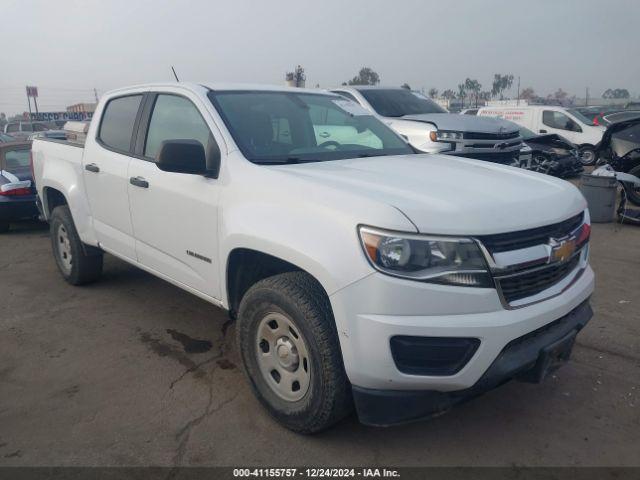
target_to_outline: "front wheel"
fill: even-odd
[[[583,146],[579,148],[579,155],[580,161],[583,166],[588,166],[596,164],[596,156],[595,149],[590,146]]]
[[[68,206],[64,205],[55,208],[52,213],[50,223],[50,231],[54,258],[60,272],[65,280],[72,285],[81,285],[94,281],[101,275],[103,263],[103,253],[93,247],[85,246],[80,239]]]
[[[352,409],[350,385],[345,374],[335,325],[328,298],[318,282],[305,272],[289,272],[264,279],[252,286],[242,299],[238,314],[237,339],[240,354],[254,393],[273,417],[289,429],[301,433],[314,433],[327,428],[345,417]]]

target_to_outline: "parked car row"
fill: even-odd
[[[603,135],[605,127],[593,125],[591,121],[576,110],[555,106],[548,106],[526,105],[524,106],[502,107],[483,107],[478,110],[477,115],[487,117],[497,117],[509,120],[536,133],[543,134],[553,134],[560,135],[578,147],[581,161],[585,165],[593,165],[596,161],[595,150]]]
[[[73,286],[99,280],[106,251],[226,310],[235,319],[238,350],[251,388],[269,413],[284,426],[302,434],[328,429],[355,408],[363,424],[389,425],[441,414],[451,407],[514,378],[539,383],[569,359],[577,335],[593,316],[589,301],[595,278],[588,261],[590,218],[584,197],[569,182],[491,162],[451,155],[521,150],[521,131],[503,120],[484,118],[453,119],[420,96],[386,89],[337,89],[337,93],[315,90],[209,84],[169,83],[122,88],[103,95],[83,143],[35,137],[32,148],[33,168],[40,209],[50,224],[52,253],[62,277]],[[562,148],[553,137],[538,149]],[[445,154],[423,154],[431,148]]]

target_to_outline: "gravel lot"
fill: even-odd
[[[197,298],[116,259],[106,255],[104,280],[81,289],[67,285],[60,277],[51,258],[47,227],[28,223],[0,238],[0,465],[538,465],[640,465],[640,228],[610,224],[594,226],[591,257],[598,284],[592,302],[596,316],[578,338],[572,361],[541,386],[513,382],[437,418],[417,424],[386,429],[364,428],[352,417],[326,433],[306,438],[280,428],[261,408],[244,379],[235,350],[234,330],[225,313]]]

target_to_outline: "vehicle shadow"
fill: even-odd
[[[21,235],[27,233],[41,232],[48,231],[49,227],[48,223],[36,220],[26,220],[18,222],[12,222],[10,225],[9,231],[4,233],[0,237],[10,235]]]

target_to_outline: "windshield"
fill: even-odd
[[[586,125],[593,126],[595,125],[592,120],[593,119],[590,119],[584,115],[579,111],[575,109],[567,109],[567,113],[568,112],[576,118],[582,123]]]
[[[271,164],[334,160],[362,157],[407,154],[414,152],[398,135],[356,103],[336,95],[267,91],[211,91],[208,96],[218,111],[238,146],[246,158],[255,163]]]
[[[358,90],[364,97],[378,114],[385,117],[401,117],[407,115],[442,113],[447,113],[447,111],[431,100],[419,93],[404,89],[379,89],[364,89]]]
[[[527,139],[533,138],[539,136],[532,131],[524,127],[520,127],[519,132],[521,137],[526,140]]]

